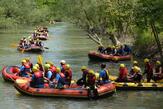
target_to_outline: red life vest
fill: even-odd
[[[72,70],[70,69],[65,71],[65,75],[66,79],[71,79],[72,77]]]
[[[24,63],[25,68],[30,69],[30,65],[26,63],[25,65]]]
[[[52,73],[56,73],[56,67],[55,66],[51,66],[50,69],[50,70]]]
[[[122,79],[126,79],[127,78],[128,72],[127,68],[120,68],[119,71],[119,78]]]
[[[42,78],[43,76],[42,72],[38,71],[34,73],[35,77],[38,78]]]
[[[65,78],[65,76],[62,72],[58,74],[62,77],[60,78]]]

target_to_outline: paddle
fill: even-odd
[[[44,47],[46,49],[50,49],[48,47]]]
[[[13,43],[9,45],[12,47],[15,48],[19,47],[18,46],[18,44],[14,43]]]
[[[40,55],[38,55],[37,58],[38,65],[39,64],[42,66],[43,70],[43,75],[44,77],[45,70],[43,64],[43,57]]]

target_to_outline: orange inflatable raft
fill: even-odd
[[[11,81],[12,82],[17,79],[21,77],[18,75],[19,71],[19,67],[17,66],[8,66],[6,67],[7,66],[3,67],[2,72],[2,76],[5,81]]]
[[[90,51],[88,54],[88,56],[90,60],[99,61],[116,61],[114,62],[119,61],[131,60],[131,55],[120,56],[116,56],[104,54],[100,53],[96,51]]]
[[[30,85],[28,84],[30,84],[28,79],[24,78],[21,78],[16,80],[14,86],[18,92],[22,93],[21,94],[33,96],[46,96],[57,97],[61,97],[78,98],[97,98],[108,95],[112,95],[115,91],[115,85],[111,83],[108,83],[104,85],[99,86],[96,91],[96,92],[95,94],[93,90],[93,94],[89,89],[84,88],[80,88],[82,87],[76,85],[75,83],[71,84],[72,85],[68,88],[61,89],[51,88],[34,88],[30,87]]]

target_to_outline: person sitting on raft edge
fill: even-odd
[[[101,69],[99,73],[99,83],[100,85],[105,84],[109,82],[110,82],[109,79],[109,74],[107,69],[106,68],[106,64],[101,64],[100,68],[101,66]]]

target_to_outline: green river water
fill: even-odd
[[[113,96],[97,100],[87,100],[60,98],[40,98],[25,96],[21,95],[16,91],[11,83],[5,83],[2,77],[0,73],[0,109],[163,109],[163,93],[160,91],[117,91]],[[76,79],[81,76],[80,67],[83,65],[89,66],[89,68],[93,68],[95,71],[99,71],[100,67],[100,62],[90,62],[87,55],[90,50],[94,50],[98,47],[95,43],[90,40],[84,31],[71,24],[65,23],[58,23],[54,25],[49,27],[48,27],[50,36],[49,40],[44,42],[46,47],[49,47],[49,49],[42,53],[44,61],[49,60],[54,61],[55,65],[59,66],[59,61],[63,59],[70,64],[73,70],[73,78]],[[36,63],[36,58],[38,54],[30,53],[21,53],[16,50],[16,48],[12,47],[10,44],[17,43],[22,36],[27,35],[31,32],[33,28],[29,28],[27,29],[18,30],[12,31],[8,30],[4,31],[0,31],[0,69],[6,65],[20,65],[20,60],[25,57],[30,57],[33,63]],[[111,74],[117,75],[119,63],[113,63],[105,62],[111,70]],[[129,67],[130,65],[130,60],[124,63]]]

